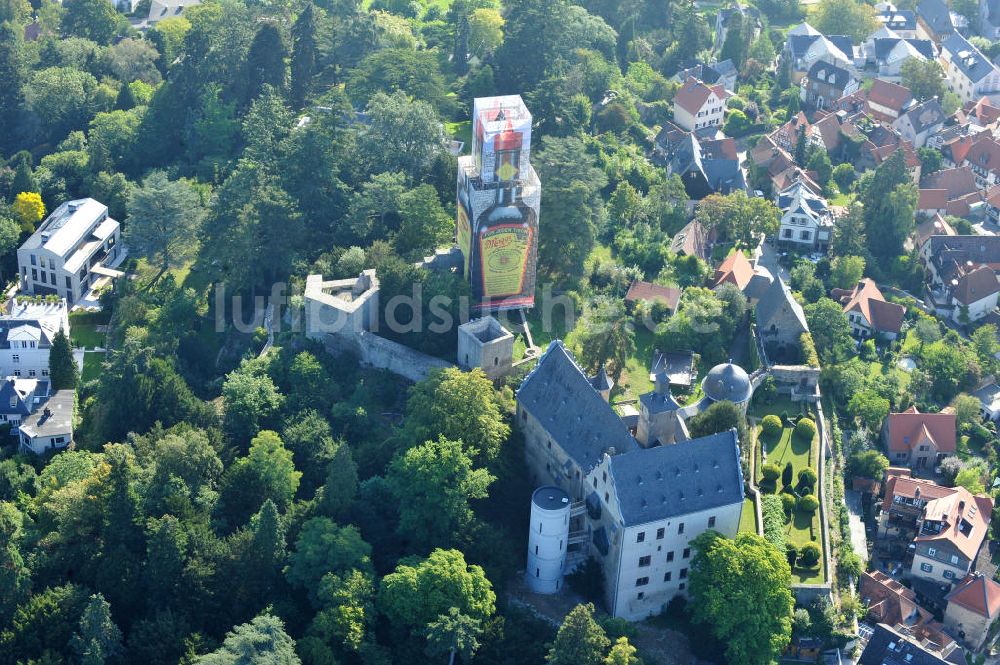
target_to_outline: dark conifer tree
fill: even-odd
[[[73,357],[73,353],[68,336],[60,329],[54,337],[49,359],[50,378],[53,390],[75,389],[79,380],[79,373],[77,365]]]
[[[290,91],[292,105],[296,108],[302,108],[310,92],[313,78],[316,68],[316,20],[313,3],[309,2],[297,19],[292,28],[291,84]]]

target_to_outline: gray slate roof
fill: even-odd
[[[516,394],[517,400],[544,428],[555,442],[585,471],[593,467],[608,448],[613,447],[619,453],[637,449],[638,444],[625,425],[608,403],[604,401],[560,340],[554,340],[522,383]]]
[[[721,77],[723,73],[716,69],[715,66],[699,61],[693,61],[686,63],[671,79],[682,83],[686,81],[689,76],[700,80],[709,85],[715,84]]]
[[[935,125],[941,124],[945,121],[946,117],[940,104],[936,98],[933,98],[913,107],[905,113],[913,127],[914,131],[918,134]]]
[[[703,382],[703,389],[706,395],[715,401],[730,401],[738,404],[749,400],[752,394],[752,388],[750,378],[744,369],[730,362],[717,365],[710,370]]]
[[[904,9],[898,9],[894,11],[883,11],[879,16],[880,20],[889,28],[893,30],[916,30],[916,16],[913,11]]]
[[[637,450],[610,458],[609,468],[625,526],[634,526],[742,502],[745,497],[737,436],[735,429],[710,436],[669,445]]]
[[[859,665],[947,665],[947,661],[925,650],[885,624],[878,624],[859,660]]]
[[[941,35],[945,35],[954,33],[954,29],[947,4],[942,0],[921,0],[917,8],[918,16],[924,20],[934,33]]]
[[[710,186],[714,191],[723,194],[728,194],[734,191],[747,189],[746,181],[738,160],[724,159],[704,159],[702,163],[703,171]]]
[[[918,39],[884,38],[876,38],[874,41],[874,50],[877,61],[881,62],[887,59],[891,52],[900,42],[905,41],[909,43],[919,53],[929,60],[934,60],[933,44],[930,40]]]
[[[955,65],[973,82],[979,82],[993,71],[994,65],[973,45],[960,35],[956,33],[949,36],[942,42],[942,49],[946,49],[952,54]]]
[[[669,389],[669,376],[662,371],[657,374],[657,380],[667,382],[666,390],[662,393],[655,390],[640,395],[639,400],[642,405],[652,414],[670,411],[676,411],[680,408],[680,404],[674,399]]]
[[[0,389],[0,413],[9,416],[16,415],[24,417],[30,414],[36,396],[41,397],[48,394],[48,381],[22,380],[10,378],[2,382]],[[21,380],[21,387],[16,383]],[[23,390],[18,390],[19,386]]]
[[[822,60],[817,60],[808,71],[807,76],[810,81],[819,81],[825,83],[842,91],[854,77],[847,70]]]
[[[757,324],[760,329],[766,329],[772,320],[777,318],[789,309],[800,326],[800,333],[808,332],[808,325],[802,308],[794,298],[782,279],[779,276],[762,296],[755,309]]]

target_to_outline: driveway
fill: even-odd
[[[860,493],[852,490],[845,490],[845,502],[848,509],[852,546],[855,552],[865,565],[868,560],[868,553],[865,526],[863,516]]]
[[[778,261],[778,253],[776,249],[767,239],[762,246],[762,252],[760,257],[758,263],[768,269],[774,277],[779,277],[787,283],[789,280],[789,274],[788,270],[781,266]]]

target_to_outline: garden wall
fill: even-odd
[[[425,380],[433,370],[446,368],[454,365],[443,360],[427,355],[398,343],[366,331],[360,331],[346,334],[327,333],[324,338],[324,345],[329,353],[350,353],[356,356],[362,364],[388,370],[393,373],[414,382]]]

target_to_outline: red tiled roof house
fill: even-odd
[[[1000,614],[1000,584],[979,573],[967,575],[947,596],[947,606],[944,616],[944,625],[974,651],[978,651],[986,641],[990,627]]]
[[[667,307],[671,313],[675,312],[682,294],[681,290],[677,288],[662,286],[636,279],[631,285],[625,297],[625,301],[630,304],[640,301],[645,301],[651,303],[659,303]]]
[[[709,127],[721,128],[727,101],[729,94],[722,85],[709,86],[690,76],[676,93],[673,100],[674,108],[673,118],[675,123],[688,131],[696,131]]]
[[[833,289],[831,295],[842,304],[854,335],[862,339],[878,335],[890,340],[897,339],[905,313],[905,308],[897,304],[887,302],[873,280],[866,278],[858,282],[853,290]]]
[[[894,529],[897,533],[913,534],[912,547],[913,557],[910,569],[911,576],[939,583],[953,583],[964,578],[971,570],[987,537],[993,506],[992,498],[982,495],[973,495],[963,487],[942,487],[931,481],[909,477],[908,470],[890,468],[887,472],[879,530],[880,538]]]
[[[956,453],[956,416],[952,413],[920,413],[914,406],[901,413],[891,413],[885,420],[882,431],[882,436],[890,463],[894,465],[906,465],[914,469],[925,468],[933,468],[943,457]]]

